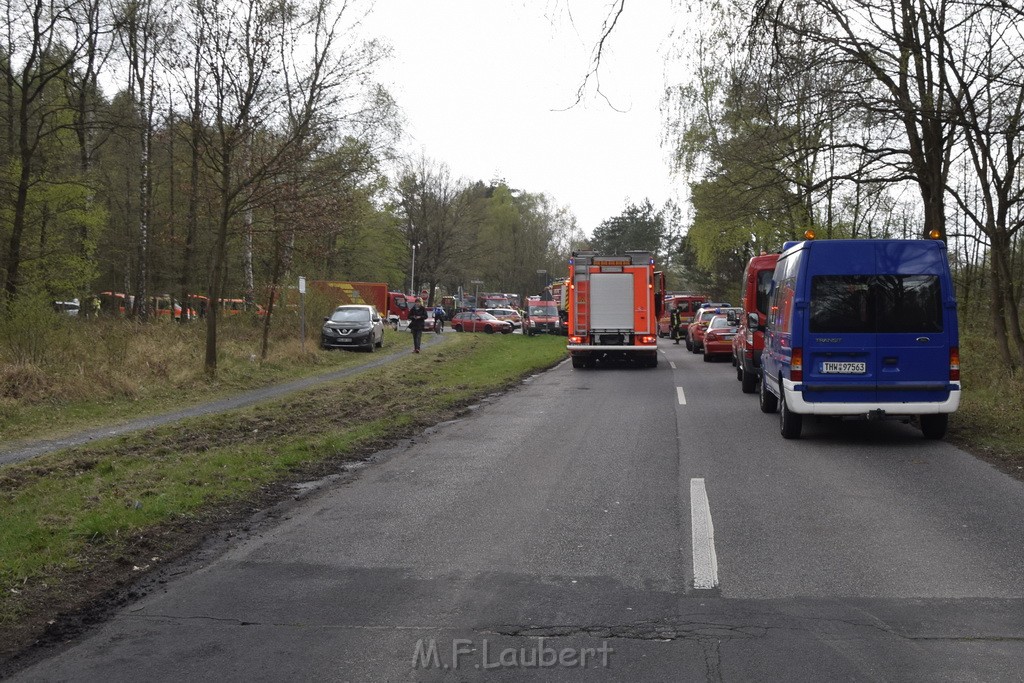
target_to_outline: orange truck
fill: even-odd
[[[598,360],[616,358],[633,359],[645,367],[657,367],[657,326],[663,303],[665,286],[663,273],[655,270],[655,260],[652,253],[645,251],[628,251],[623,255],[600,255],[592,251],[575,251],[569,262],[568,318],[568,348],[574,368],[592,367]]]

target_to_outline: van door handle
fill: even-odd
[[[930,338],[922,336],[917,338],[916,337],[916,341],[920,343],[928,343],[930,340]]]

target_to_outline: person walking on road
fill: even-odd
[[[675,344],[679,344],[680,330],[682,323],[682,315],[677,304],[674,303],[670,305],[670,325],[672,340],[673,338]]]
[[[422,299],[417,298],[413,307],[409,310],[408,317],[408,326],[413,338],[413,353],[420,353],[420,349],[423,331],[425,326],[424,322],[428,316],[427,311],[423,305]]]

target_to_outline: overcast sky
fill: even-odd
[[[393,46],[394,56],[379,75],[407,117],[407,151],[447,164],[453,176],[474,180],[504,179],[512,188],[550,195],[559,205],[568,206],[588,234],[606,218],[620,214],[628,201],[638,203],[648,197],[657,208],[675,194],[664,150],[661,146],[662,126],[659,109],[663,85],[663,58],[673,21],[672,0],[650,0],[628,4],[611,38],[600,72],[600,86],[615,110],[590,87],[584,100],[574,106],[576,92],[588,70],[590,56],[610,3],[600,0],[377,0],[364,30],[382,38]]]

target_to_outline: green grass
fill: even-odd
[[[163,529],[202,520],[223,505],[255,498],[272,483],[329,472],[344,462],[451,416],[470,402],[515,383],[528,374],[551,366],[565,357],[565,338],[456,334],[414,356],[409,355],[347,381],[334,382],[273,402],[228,414],[194,419],[142,433],[48,455],[0,469],[0,600],[0,637],[17,631],[20,622],[40,613],[38,608],[68,600],[60,589],[85,573],[100,572],[114,562],[144,568],[154,564],[152,545],[142,540],[159,536]]]
[[[1019,477],[1024,476],[1024,372],[1019,370],[1012,372],[1002,368],[996,346],[990,335],[964,334],[961,339],[961,362],[963,394],[958,412],[951,416],[948,440],[999,465],[1004,470]]]

